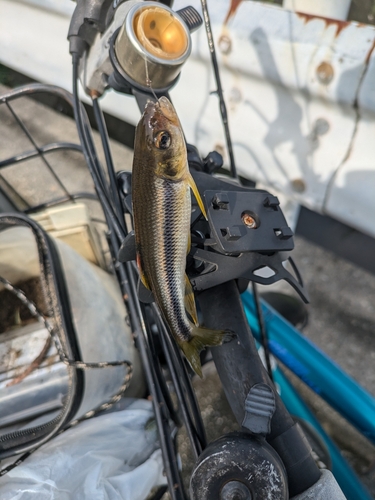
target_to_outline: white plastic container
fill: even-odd
[[[90,363],[127,360],[133,364],[133,376],[129,387],[126,392],[127,397],[138,397],[144,394],[144,378],[138,352],[135,348],[131,329],[126,320],[127,313],[116,278],[102,269],[83,258],[79,253],[59,239],[53,239],[62,264],[76,339],[83,361]],[[17,425],[21,421],[48,412],[61,411],[62,402],[68,391],[67,366],[59,359],[53,341],[47,354],[28,376],[13,385],[11,383],[24,372],[41,353],[49,335],[43,325],[34,322],[28,325],[16,326],[0,335],[0,436],[9,432],[8,425]],[[16,286],[21,282],[40,276],[39,256],[34,236],[28,227],[15,226],[0,232],[0,275]],[[127,371],[127,366],[116,366],[103,369],[95,369],[85,370],[83,394],[80,406],[75,416],[77,418],[107,401],[120,390]],[[7,304],[3,303],[0,306],[6,308]]]

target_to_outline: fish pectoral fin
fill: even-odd
[[[134,231],[131,231],[125,238],[121,245],[121,246],[118,253],[118,258],[119,262],[124,262],[131,261],[136,259],[136,247],[135,236]]]
[[[199,354],[205,347],[212,346],[218,346],[224,343],[231,341],[235,336],[233,332],[229,330],[213,330],[196,326],[192,326],[192,337],[190,341],[179,341],[180,346],[195,373],[202,378],[202,374],[201,363]]]
[[[196,326],[198,326],[198,319],[195,301],[193,289],[189,279],[187,275],[185,273],[185,293],[184,302],[185,308],[187,312],[190,316]]]
[[[137,287],[137,292],[139,300],[144,303],[150,303],[154,302],[154,296],[152,292],[149,288],[145,286],[140,276]]]
[[[193,192],[198,204],[200,209],[206,220],[208,220],[206,211],[201,197],[195,182],[192,176],[189,171],[188,182],[188,183]]]

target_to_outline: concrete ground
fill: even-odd
[[[309,321],[303,333],[325,351],[367,390],[375,397],[375,308],[375,276],[300,238],[296,238],[294,257],[304,278],[310,296]],[[344,423],[308,390],[302,389],[308,400],[323,422],[325,427],[339,444],[375,497],[375,448]],[[194,381],[207,429],[209,441],[236,427],[212,365],[205,367],[205,379]],[[21,113],[37,139],[50,142],[63,139],[68,141],[77,140],[74,121],[26,98],[13,105]],[[29,200],[37,194],[33,201],[40,202],[63,193],[47,172],[45,165],[38,160],[33,160],[20,165],[17,169],[4,168],[0,174]],[[69,191],[94,190],[85,165],[76,153],[58,153],[50,162]],[[20,136],[18,125],[14,121],[9,110],[2,105],[0,109],[0,161],[8,156],[30,148],[30,144]],[[132,151],[112,141],[112,151],[117,169],[131,169]],[[190,463],[187,442],[182,439],[180,449],[184,464]],[[293,293],[290,288],[282,286],[289,293]],[[98,209],[91,207],[95,216]]]

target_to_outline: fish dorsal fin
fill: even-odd
[[[153,294],[151,290],[145,286],[141,278],[140,278],[138,282],[137,291],[138,297],[141,302],[146,303],[150,303],[154,302],[154,298]]]
[[[196,326],[198,326],[198,320],[196,307],[193,289],[189,279],[187,275],[185,273],[185,293],[184,302],[185,308],[188,313]]]
[[[207,221],[207,216],[206,211],[201,197],[197,187],[194,180],[192,176],[189,171],[188,178],[188,183],[193,192],[198,204],[200,209]]]

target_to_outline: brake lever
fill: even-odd
[[[112,0],[77,0],[77,5],[73,13],[70,24],[68,34],[68,38],[70,41],[70,53],[81,52],[79,55],[81,56],[84,50],[91,46],[97,33],[103,33],[107,27],[107,20],[109,12],[114,11],[113,7],[114,3]]]

